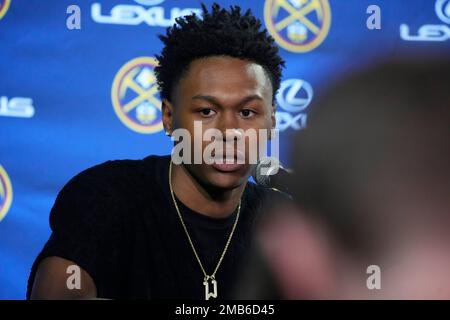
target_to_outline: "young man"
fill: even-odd
[[[248,148],[245,147],[246,161],[243,165],[237,162],[221,164],[173,164],[170,156],[161,157],[151,156],[141,160],[123,160],[109,161],[85,170],[70,180],[60,192],[51,211],[50,220],[52,235],[33,265],[28,285],[27,298],[164,298],[197,299],[230,298],[233,286],[241,275],[240,267],[250,245],[253,224],[265,201],[271,195],[268,191],[247,182],[250,172]],[[202,123],[202,130],[214,128],[224,133],[223,140],[226,149],[242,136],[227,134],[227,129],[270,129],[275,127],[275,112],[274,97],[280,83],[281,69],[284,65],[274,41],[265,30],[260,30],[261,22],[248,11],[243,15],[238,7],[233,7],[228,11],[214,4],[210,13],[203,5],[203,18],[193,15],[182,18],[160,38],[166,45],[158,58],[159,66],[155,69],[161,94],[164,128],[169,136],[177,129],[185,129],[195,138],[194,122]],[[81,281],[80,286],[69,275],[80,269]],[[202,142],[200,149],[204,150],[208,143]],[[191,152],[199,152],[192,143]]]

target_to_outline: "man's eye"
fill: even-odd
[[[205,108],[201,110],[200,109],[200,114],[205,117],[212,117],[210,116],[214,115],[215,111],[209,108]]]
[[[241,113],[242,117],[247,118],[251,117],[256,113],[252,110],[248,109],[244,109],[240,111],[242,112]]]

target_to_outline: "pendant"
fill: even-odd
[[[205,299],[208,300],[211,298],[217,298],[217,282],[214,277],[210,276],[206,276],[204,279],[203,284],[205,287]],[[212,292],[210,292],[209,286],[211,281],[213,288]]]

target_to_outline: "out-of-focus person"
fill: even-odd
[[[296,202],[272,210],[261,223],[257,240],[260,263],[266,270],[258,279],[252,278],[254,290],[246,289],[240,297],[264,298],[271,297],[257,282],[267,278],[278,298],[287,299],[450,299],[450,59],[437,58],[387,62],[347,77],[330,88],[311,108],[307,129],[298,134],[293,145],[291,158],[293,173],[290,189]],[[248,279],[243,281],[245,288],[253,286]],[[368,266],[375,266],[376,271],[368,271]]]

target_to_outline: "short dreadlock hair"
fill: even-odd
[[[280,86],[281,76],[281,70],[285,65],[284,60],[280,57],[277,45],[274,43],[274,39],[268,34],[266,29],[260,30],[261,21],[254,16],[249,8],[243,15],[239,6],[231,6],[229,12],[214,2],[211,13],[202,3],[202,19],[194,13],[176,19],[176,24],[166,29],[166,35],[159,35],[159,39],[165,44],[161,55],[156,55],[159,65],[154,68],[160,92],[162,98],[171,101],[173,90],[191,62],[197,59],[213,56],[226,56],[238,58],[256,63],[262,66],[266,72],[271,82],[273,91],[273,99]]]

